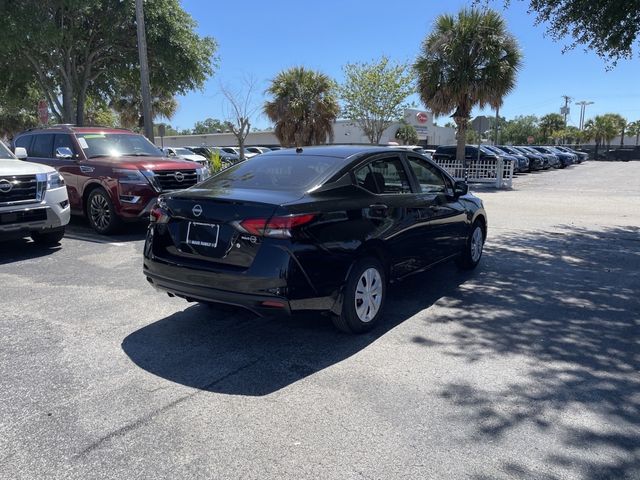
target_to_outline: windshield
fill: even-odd
[[[178,155],[192,155],[195,153],[185,148],[175,148],[174,150],[177,156]]]
[[[480,145],[480,150],[487,154],[491,155],[495,155],[496,152],[492,150],[487,146],[482,145],[481,147]]]
[[[231,167],[203,182],[199,187],[204,189],[229,188],[301,191],[307,191],[318,185],[337,167],[345,162],[340,158],[315,156],[283,155],[279,156],[273,155],[260,155]]]
[[[162,152],[144,137],[138,134],[120,133],[115,134],[107,133],[87,133],[85,134],[76,134],[78,142],[88,158],[92,158],[106,156],[112,157],[129,156],[165,156]]]
[[[11,153],[7,147],[1,142],[0,143],[0,159],[15,159],[15,158]]]

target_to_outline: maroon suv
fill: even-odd
[[[127,130],[96,127],[76,127],[63,125],[48,128],[28,130],[15,137],[14,147],[25,147],[28,161],[54,166],[63,175],[67,186],[72,213],[86,215],[93,228],[102,235],[116,231],[123,221],[131,221],[147,217],[159,193],[191,187],[208,176],[208,170],[193,162],[168,158],[156,147],[143,136]]]

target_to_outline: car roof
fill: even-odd
[[[48,127],[38,127],[27,130],[21,133],[21,135],[27,133],[76,133],[85,134],[89,133],[132,134],[138,135],[137,133],[127,129],[95,126],[78,127],[73,125],[65,124],[55,125]]]
[[[303,156],[307,155],[320,156],[319,155],[346,159],[361,154],[390,153],[390,152],[407,153],[407,149],[401,149],[393,147],[385,146],[353,145],[329,145],[325,146],[312,146],[302,147],[301,152],[297,152],[296,148],[284,148],[280,150],[266,152],[261,155],[282,155],[291,154]]]

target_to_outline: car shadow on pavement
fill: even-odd
[[[0,242],[0,265],[8,264],[19,261],[33,259],[46,256],[54,253],[60,250],[62,246],[45,246],[34,242],[26,238],[21,239],[11,240]]]
[[[474,442],[484,445],[508,440],[526,428],[545,436],[561,448],[550,446],[543,454],[542,462],[550,472],[539,469],[540,464],[521,457],[503,465],[504,478],[557,480],[561,478],[602,479],[639,479],[640,474],[640,229],[633,226],[589,231],[565,225],[559,232],[532,235],[502,236],[500,244],[488,247],[486,267],[452,298],[447,311],[432,322],[455,322],[460,328],[446,348],[446,353],[473,364],[489,357],[525,359],[526,365],[516,380],[478,386],[470,380],[445,382],[440,392],[440,397],[451,403],[457,413],[451,420],[453,429],[459,425],[474,425]],[[496,476],[480,474],[472,478],[487,480]],[[532,458],[542,452],[531,450]]]
[[[95,243],[120,243],[144,240],[146,235],[148,223],[143,221],[124,224],[117,233],[110,235],[102,235],[93,230],[86,218],[77,216],[72,216],[70,223],[66,228],[65,238]]]
[[[549,448],[530,452],[543,458],[534,460],[521,457],[500,465],[505,478],[538,479],[583,478],[588,480],[640,478],[640,229],[631,226],[589,231],[571,226],[561,226],[549,232],[501,236],[488,242],[482,266],[471,274],[462,274],[449,264],[391,287],[384,323],[372,333],[353,337],[336,332],[327,318],[316,316],[286,319],[257,319],[249,314],[193,306],[132,333],[122,343],[123,350],[141,368],[173,382],[217,393],[257,396],[270,394],[354,355],[409,318],[437,302],[441,307],[431,315],[412,318],[410,322],[425,322],[417,330],[427,332],[439,324],[451,322],[457,327],[445,339],[414,335],[410,341],[470,364],[491,358],[504,359],[517,358],[524,366],[513,381],[499,381],[494,385],[446,379],[434,387],[440,397],[451,405],[451,429],[472,428],[471,444],[507,442],[524,427],[531,428],[550,442]],[[499,478],[478,473],[475,479]],[[540,470],[540,461],[549,471]]]
[[[315,313],[301,314],[283,318],[259,318],[248,312],[227,307],[209,307],[197,304],[147,326],[127,336],[122,343],[123,350],[140,367],[165,379],[195,388],[226,394],[260,396],[272,393],[321,370],[342,361],[360,351],[416,312],[423,310],[444,296],[453,294],[460,284],[469,278],[470,274],[458,271],[453,264],[440,266],[428,273],[414,277],[391,287],[383,323],[372,332],[361,335],[348,335],[335,330],[329,317]],[[428,278],[438,278],[437,283]]]

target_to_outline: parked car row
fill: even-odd
[[[513,162],[514,173],[522,173],[555,168],[564,168],[570,165],[588,160],[588,154],[576,151],[568,147],[562,146],[513,146],[499,145],[495,146],[489,145],[466,145],[465,150],[465,159],[470,160],[476,159],[483,160],[500,160]],[[432,155],[435,160],[452,160],[456,159],[457,145],[452,145],[438,147]]]
[[[200,146],[172,147],[166,147],[162,149],[169,157],[175,157],[198,162],[204,165],[209,165],[208,159],[216,155],[220,157],[223,169],[230,166],[240,161],[240,147],[226,146],[221,147],[202,145]],[[244,148],[244,155],[245,159],[249,159],[266,152],[278,149],[281,147],[271,147],[252,146]]]

